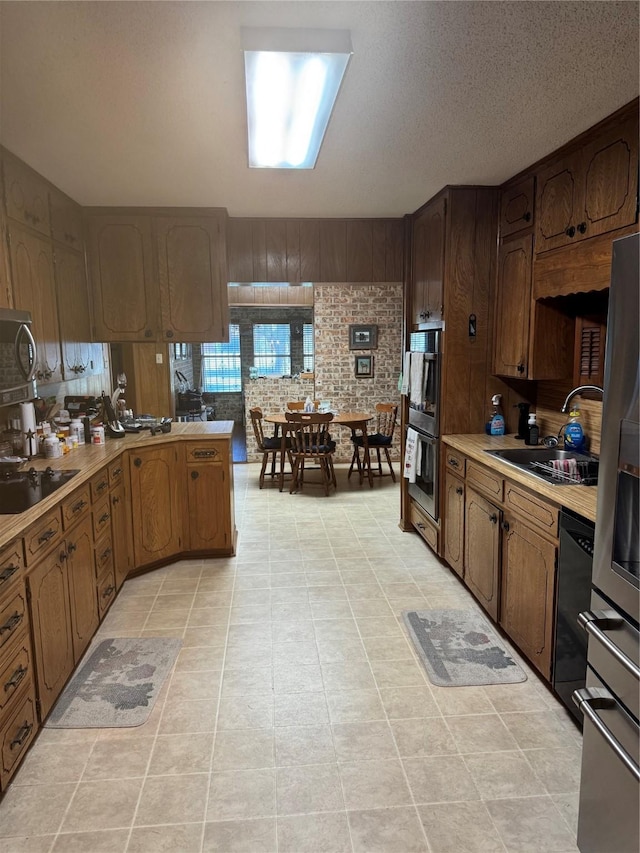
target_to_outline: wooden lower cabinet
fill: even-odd
[[[500,624],[527,657],[545,678],[549,679],[551,674],[551,657],[554,628],[554,597],[557,560],[557,548],[555,543],[540,535],[532,528],[511,514],[505,514],[502,547],[502,594]]]
[[[465,501],[464,534],[464,578],[467,585],[494,620],[498,619],[500,592],[500,510],[472,489],[467,486]]]
[[[71,531],[66,540],[66,548],[68,567],[68,575],[74,660],[77,663],[88,645],[99,624],[99,617],[94,566],[94,547],[91,518],[87,518]]]
[[[39,729],[36,707],[36,701],[32,682],[30,680],[22,695],[16,702],[15,709],[9,714],[6,722],[0,726],[0,746],[1,754],[0,777],[0,790],[4,791]]]
[[[459,577],[464,577],[464,529],[465,507],[465,485],[461,479],[447,472],[445,476],[444,507],[444,558]]]
[[[131,503],[125,482],[120,482],[111,489],[111,515],[113,546],[113,564],[116,588],[119,590],[133,566],[133,542],[131,518]]]
[[[181,467],[178,463],[179,459],[178,450],[174,444],[140,449],[129,454],[131,488],[134,562],[137,568],[158,562],[177,554],[183,549],[182,538],[182,521],[183,507]]]
[[[231,545],[230,538],[230,516],[228,458],[224,447],[210,441],[206,444],[193,442],[186,445],[186,480],[188,521],[185,532],[188,539],[187,546],[190,551],[209,551],[224,550],[228,552]]]
[[[58,549],[43,559],[29,573],[26,580],[32,630],[40,721],[44,720],[71,673],[74,665],[74,652],[69,591],[68,568],[65,552]]]

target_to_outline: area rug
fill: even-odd
[[[478,612],[457,610],[430,610],[426,611],[406,611],[402,614],[410,636],[432,683],[439,686],[468,686],[520,682],[526,680],[526,674],[509,655],[496,633],[489,624]]]
[[[54,728],[85,728],[134,727],[143,724],[149,716],[163,683],[175,663],[182,641],[174,638],[110,638],[89,649],[84,661],[63,692],[46,722],[46,726]]]

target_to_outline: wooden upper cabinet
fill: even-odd
[[[527,378],[531,297],[532,267],[532,252],[533,236],[528,235],[506,241],[499,247],[498,262],[498,280],[495,323],[494,371],[497,375]]]
[[[543,167],[537,175],[536,216],[536,254],[599,235],[633,224],[637,220],[638,166],[638,119],[636,113],[606,125],[595,133],[577,149]]]
[[[167,341],[228,341],[228,305],[224,218],[226,214],[199,217],[179,216],[156,217],[153,222],[156,239],[162,323],[161,338]]]
[[[150,216],[122,213],[90,213],[87,218],[87,230],[90,284],[93,306],[94,338],[105,342],[154,341],[159,331],[158,291],[154,269],[154,249]]]
[[[92,374],[93,352],[88,296],[84,260],[83,256],[74,251],[55,245],[54,252],[55,281],[59,316],[64,377],[68,380]]]
[[[42,178],[25,164],[8,153],[3,152],[3,162],[6,208],[9,217],[22,223],[45,235],[50,236],[50,220],[48,194],[48,186]]]
[[[535,197],[534,187],[535,183],[534,176],[532,175],[504,189],[501,194],[500,209],[500,236],[503,238],[533,226]]]
[[[52,188],[49,192],[49,198],[51,225],[51,235],[54,240],[71,249],[82,252],[84,247],[83,239],[82,208],[62,192]]]
[[[54,277],[54,269],[51,242],[28,230],[12,224],[9,230],[11,266],[15,308],[31,312],[33,322],[33,331],[37,348],[37,360],[35,377],[41,385],[62,381],[62,365]]]
[[[412,299],[411,322],[417,324],[441,319],[443,312],[443,294],[445,238],[446,196],[441,196],[429,204],[416,216],[413,223],[412,246]]]

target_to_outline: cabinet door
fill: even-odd
[[[159,323],[157,289],[155,282],[153,241],[150,217],[140,215],[96,213],[88,216],[87,223],[89,273],[94,315],[94,339],[107,342],[138,341],[155,341]]]
[[[575,152],[545,167],[537,176],[536,211],[536,254],[545,251],[574,242],[580,235],[576,228],[576,213],[583,209],[582,162],[580,152]]]
[[[533,223],[534,201],[534,177],[530,176],[502,190],[500,206],[500,237],[504,238],[510,235],[531,227]]]
[[[203,463],[199,465],[187,465],[187,479],[189,526],[189,548],[194,551],[207,550],[228,549],[230,544],[229,539],[230,524],[229,513],[229,488],[226,480],[225,465],[214,463]]]
[[[135,566],[139,567],[170,557],[182,550],[182,492],[181,483],[184,475],[178,468],[178,453],[174,446],[154,447],[132,452],[129,457],[131,484],[132,514]]]
[[[74,658],[69,597],[68,575],[66,561],[56,552],[43,560],[28,576],[27,582],[37,680],[37,693],[40,704],[40,720],[44,719],[61,691],[74,666]]]
[[[92,353],[89,305],[84,262],[84,258],[75,252],[56,246],[54,250],[55,279],[59,316],[64,376],[66,380],[77,378],[91,374]]]
[[[413,227],[412,272],[412,323],[417,324],[442,318],[444,267],[445,232],[446,199],[442,197],[431,204],[415,219]]]
[[[131,503],[127,486],[123,480],[111,489],[112,527],[115,578],[116,586],[119,590],[133,566],[132,558],[133,546],[131,514]]]
[[[444,558],[451,567],[460,577],[464,577],[464,513],[465,507],[464,482],[457,477],[447,472],[445,476],[444,525],[445,532],[444,551]]]
[[[193,217],[159,217],[154,220],[158,258],[158,270],[162,319],[162,339],[170,341],[228,341],[228,308],[224,216]]]
[[[11,225],[9,232],[11,265],[13,281],[13,291],[15,308],[31,312],[33,322],[33,332],[37,347],[37,365],[35,377],[41,385],[62,381],[62,372],[60,334],[58,323],[54,276],[53,254],[50,242],[18,226]]]
[[[609,129],[585,147],[583,154],[584,186],[584,216],[575,224],[581,237],[587,238],[635,223],[637,216],[638,166],[638,127],[637,116],[620,125]]]
[[[510,240],[500,246],[498,258],[498,278],[495,325],[494,373],[500,375],[526,378],[528,353],[531,295],[532,265],[532,248],[533,238],[530,234],[523,237]]]
[[[84,248],[83,240],[82,207],[58,190],[50,189],[49,194],[49,202],[51,218],[51,233],[54,240],[75,251],[82,252]]]
[[[465,582],[481,604],[494,619],[498,619],[500,570],[500,510],[467,486],[465,505],[464,551]]]
[[[500,624],[521,650],[545,678],[549,679],[551,672],[551,649],[553,640],[554,624],[553,610],[557,549],[554,543],[541,536],[524,523],[510,515],[505,515],[502,551],[503,558],[502,581],[502,596]]]
[[[0,203],[0,308],[13,308],[13,295],[11,285],[9,261],[8,240],[7,225]],[[0,178],[0,200],[2,197],[2,192],[1,175]]]
[[[50,237],[50,223],[47,185],[42,178],[25,164],[5,152],[3,158],[5,194],[7,215],[11,218],[28,226],[45,235]]]
[[[96,581],[94,569],[94,548],[91,518],[87,518],[74,528],[67,538],[68,570],[74,662],[78,662],[99,624],[98,603],[96,592]]]

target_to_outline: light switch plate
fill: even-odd
[[[158,364],[162,364],[163,362],[163,354],[161,353],[156,353],[156,363]]]

